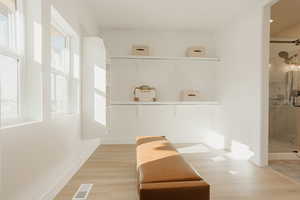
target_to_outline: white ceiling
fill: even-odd
[[[85,0],[94,10],[101,28],[106,29],[143,29],[166,30],[203,30],[201,29],[210,30],[215,29],[221,26],[226,22],[229,21],[246,9],[248,9],[253,5],[263,0]]]

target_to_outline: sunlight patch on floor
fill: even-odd
[[[197,144],[197,145],[188,146],[188,147],[179,148],[177,149],[178,151],[179,152],[183,154],[187,154],[200,153],[206,153],[210,151],[207,147],[201,144]]]
[[[228,160],[223,156],[217,156],[210,159],[215,162],[220,162]]]
[[[246,145],[236,141],[232,141],[231,146],[231,152],[226,154],[227,157],[233,160],[250,160],[250,158],[254,156],[254,153],[250,150],[249,146]]]

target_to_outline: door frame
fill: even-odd
[[[261,128],[260,149],[260,160],[261,166],[265,167],[269,165],[269,73],[270,51],[270,43],[271,33],[270,29],[271,11],[271,7],[280,0],[268,0],[264,2],[263,13],[263,33],[262,47],[263,51],[262,52],[262,83],[261,90],[262,94],[261,115]]]

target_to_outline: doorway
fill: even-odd
[[[271,168],[293,179],[300,181],[300,177],[296,175],[300,173],[300,86],[300,16],[293,14],[300,9],[300,2],[292,0],[280,0],[271,6],[270,33],[271,42],[269,48],[269,96],[269,139],[269,163]]]

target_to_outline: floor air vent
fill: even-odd
[[[89,193],[93,186],[93,184],[81,184],[81,185],[78,190],[74,196],[72,200],[87,200]]]

